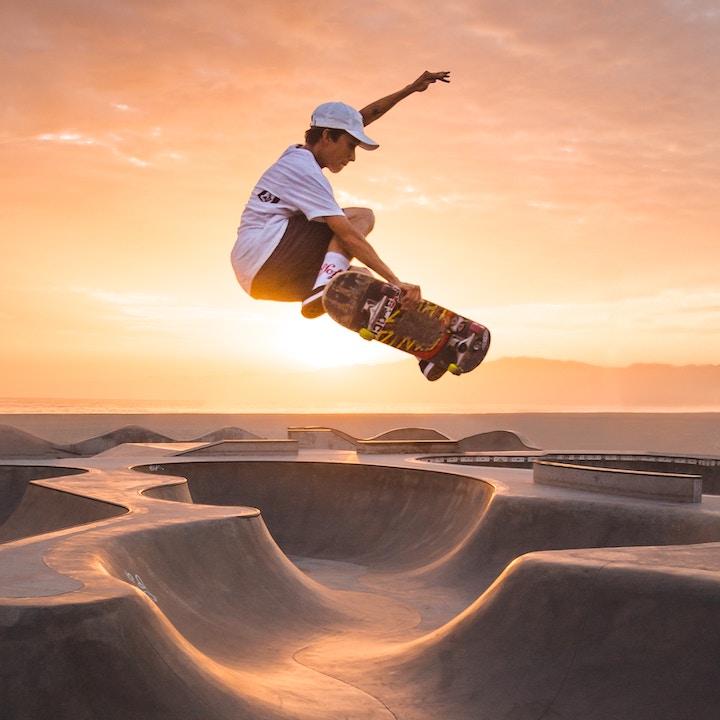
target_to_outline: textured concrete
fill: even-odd
[[[0,706],[8,718],[128,719],[242,718],[307,720],[320,718],[538,720],[542,718],[664,720],[716,718],[720,694],[720,498],[705,497],[701,504],[683,505],[601,495],[533,484],[531,471],[425,463],[405,454],[371,458],[352,450],[302,450],[295,456],[178,456],[167,442],[143,447],[136,442],[86,459],[5,463],[0,474],[4,519],[0,531],[13,530],[0,548]]]

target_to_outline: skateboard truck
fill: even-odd
[[[478,352],[486,341],[486,330],[479,324],[458,316],[451,324],[449,330],[450,337],[440,350],[431,358],[420,360],[420,370],[428,380],[433,381],[438,379],[447,372],[457,376],[463,374],[462,361],[469,352]]]
[[[454,330],[448,344],[455,349],[459,362],[469,352],[476,352],[481,349],[485,341],[485,329],[477,323],[471,321],[467,329],[464,321],[458,325],[458,329]]]
[[[357,333],[364,339],[370,341],[376,338],[377,334],[382,330],[391,314],[397,306],[401,291],[399,288],[389,284],[384,284],[381,290],[382,295],[379,301],[372,303],[368,302],[367,306],[370,311],[367,326],[360,329]]]

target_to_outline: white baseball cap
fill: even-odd
[[[369,150],[376,150],[380,145],[364,133],[364,127],[361,113],[343,102],[327,102],[316,108],[311,117],[311,127],[318,127],[344,130],[357,140],[362,148]]]

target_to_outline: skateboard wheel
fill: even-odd
[[[362,338],[368,341],[372,341],[377,336],[372,331],[367,328],[362,328],[357,332]]]
[[[459,367],[454,363],[450,363],[450,364],[447,369],[450,373],[457,376],[462,374],[463,372],[461,368]]]
[[[431,361],[427,360],[420,360],[419,363],[420,369],[424,376],[430,381],[435,381],[444,375],[446,368]]]

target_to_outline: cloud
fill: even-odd
[[[142,168],[163,164],[169,161],[178,161],[184,158],[184,154],[162,147],[160,138],[162,134],[160,128],[153,128],[146,137],[124,137],[112,132],[101,136],[92,136],[78,131],[68,131],[52,133],[42,133],[31,139],[41,144],[64,146],[75,146],[81,148],[95,148],[106,151],[113,157],[131,165]]]
[[[207,303],[184,303],[169,295],[139,292],[113,291],[103,289],[83,287],[73,287],[73,292],[98,303],[101,317],[107,320],[118,319],[131,319],[136,321],[132,327],[137,330],[155,332],[161,331],[170,333],[185,332],[189,326],[205,326],[231,317],[236,318],[242,316],[245,322],[262,322],[262,315],[250,313],[246,314],[230,311],[226,308],[215,307]]]

